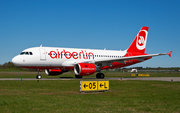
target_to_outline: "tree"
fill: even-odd
[[[1,69],[6,69],[7,65],[7,62],[5,63],[1,66]]]
[[[7,68],[9,69],[12,68],[16,68],[16,67],[12,62],[8,62],[7,65],[6,69]]]

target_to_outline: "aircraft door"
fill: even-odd
[[[40,51],[40,60],[46,60],[46,54],[45,49],[41,48],[39,49]]]

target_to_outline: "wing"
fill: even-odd
[[[117,62],[125,64],[125,61],[131,60],[135,60],[135,59],[142,62],[143,61],[148,58],[151,58],[155,56],[168,55],[171,57],[171,55],[172,51],[168,53],[151,54],[147,55],[132,56],[128,57],[124,57],[116,59],[101,60],[96,60],[95,63],[98,64],[102,64],[100,65],[104,66],[114,63],[112,62]]]
[[[82,63],[92,63],[102,66],[108,66],[112,64],[113,62],[117,62],[125,64],[125,61],[132,60],[136,60],[134,59],[141,61],[141,62],[148,58],[154,57],[154,56],[169,55],[171,58],[171,55],[172,51],[168,53],[151,54],[147,55],[132,56],[128,57],[124,57],[113,59],[109,59],[105,60],[105,59],[100,60],[102,59],[96,60],[89,60],[83,61],[85,60],[80,60],[74,61],[76,62],[69,60],[71,61],[66,61],[61,64],[64,66],[74,66],[75,64]]]

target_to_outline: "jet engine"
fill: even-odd
[[[60,69],[46,69],[45,72],[47,75],[55,76],[58,75],[63,74],[61,73],[65,72]]]
[[[76,64],[74,67],[74,71],[76,75],[85,76],[93,74],[96,72],[96,68],[95,64],[85,63],[78,63],[80,64]]]

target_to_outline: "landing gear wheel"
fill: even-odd
[[[81,80],[82,76],[76,75],[75,75],[75,78],[80,78]]]
[[[100,75],[101,80],[102,78],[103,80],[105,76],[102,72]]]
[[[41,79],[41,75],[37,75],[36,77],[37,79]]]
[[[100,79],[104,79],[105,75],[102,73],[97,73],[96,76],[96,78]]]
[[[37,79],[41,79],[42,78],[40,73],[41,71],[42,70],[38,69],[38,75],[36,77]]]
[[[96,76],[96,78],[99,78],[100,73],[97,73]]]

